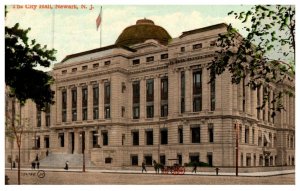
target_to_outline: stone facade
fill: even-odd
[[[87,157],[97,166],[105,168],[139,165],[144,161],[149,165],[155,160],[168,165],[173,165],[175,159],[182,164],[197,160],[216,166],[235,166],[235,159],[236,135],[235,126],[239,123],[239,166],[262,166],[295,165],[295,98],[284,95],[283,104],[286,110],[276,114],[274,122],[270,115],[268,104],[264,111],[257,111],[257,103],[261,103],[263,98],[263,88],[254,91],[241,83],[237,85],[231,83],[231,75],[227,70],[221,75],[216,77],[214,87],[208,83],[211,74],[207,69],[207,65],[213,58],[216,50],[214,45],[219,33],[226,32],[226,24],[219,24],[212,26],[185,32],[180,37],[171,39],[166,46],[153,39],[128,47],[113,45],[67,56],[61,63],[56,63],[51,74],[55,79],[53,86],[55,93],[55,104],[50,106],[50,113],[38,112],[34,103],[29,100],[21,110],[22,117],[29,119],[29,128],[23,136],[22,155],[22,161],[28,163],[33,160],[37,152],[43,159],[47,150],[51,153],[82,153],[83,145]],[[15,143],[11,144],[7,137],[6,146],[6,159],[10,157],[12,152],[15,160],[16,147]],[[294,92],[294,84],[285,83],[281,85],[270,84],[271,92],[278,88],[288,89]],[[7,105],[11,104],[8,97]],[[162,81],[167,79],[166,84]]]

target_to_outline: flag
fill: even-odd
[[[96,25],[97,31],[101,23],[101,14],[100,12],[96,20]]]

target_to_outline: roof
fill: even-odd
[[[155,25],[153,21],[148,19],[141,19],[136,22],[136,25],[133,25],[126,28],[123,31],[119,36],[115,43],[117,45],[121,45],[128,46],[145,42],[146,40],[153,39],[164,45],[167,45],[169,41],[172,37],[169,34],[163,27],[156,25]]]
[[[116,48],[122,48],[129,51],[134,52],[137,50],[121,45],[109,45],[109,46],[98,48],[86,51],[73,54],[69,55],[66,56],[61,62],[61,63],[66,61],[72,58],[75,58],[80,56],[87,55],[89,54],[103,51]]]
[[[202,32],[204,32],[216,29],[223,28],[225,27],[226,28],[229,26],[225,23],[220,23],[218,24],[205,27],[192,30],[188,31],[186,31],[182,32],[182,35],[178,38],[182,38],[186,36]]]

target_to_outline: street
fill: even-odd
[[[52,185],[83,185],[87,184],[102,185],[118,185],[122,184],[129,185],[171,185],[175,184],[192,185],[233,185],[237,184],[244,185],[295,185],[295,174],[280,175],[263,177],[246,177],[224,176],[215,176],[193,175],[160,175],[147,173],[141,174],[106,173],[102,172],[70,172],[72,171],[65,172],[63,171],[59,172],[49,171],[45,171],[45,175],[43,178],[39,178],[38,175],[41,177],[38,171],[21,171],[21,184],[29,184]],[[17,171],[6,170],[5,174],[9,176],[9,184],[17,184]]]

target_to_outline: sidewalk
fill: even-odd
[[[263,177],[280,175],[289,174],[294,174],[296,170],[283,170],[281,171],[277,171],[259,172],[239,173],[238,176],[243,177]],[[141,171],[131,170],[110,170],[90,169],[86,169],[86,172],[111,173],[133,174],[141,174],[143,173]],[[78,173],[82,172],[82,169],[72,169],[66,170],[62,169],[46,168],[40,168],[39,170],[49,171],[54,172],[78,172]],[[185,172],[184,176],[185,175],[198,176],[216,176],[216,172],[196,172],[198,173]],[[236,174],[234,173],[219,172],[219,176],[236,176]],[[23,168],[20,170],[25,171],[35,171],[30,168]],[[155,174],[155,171],[150,170],[143,174]],[[13,171],[17,171],[17,168],[14,168]],[[6,170],[10,170],[10,168],[5,168]],[[165,175],[160,173],[159,175]],[[167,174],[170,175],[172,174]],[[176,175],[179,176],[181,175]]]

